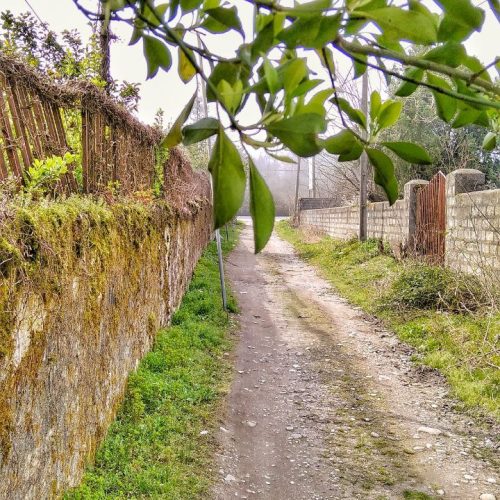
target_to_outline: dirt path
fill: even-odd
[[[401,499],[405,490],[418,490],[437,497],[465,500],[471,499],[500,500],[498,458],[498,430],[486,425],[479,429],[469,418],[453,413],[445,384],[434,372],[417,369],[409,359],[411,352],[393,336],[336,295],[328,284],[294,254],[291,246],[274,236],[262,255],[254,257],[251,229],[246,226],[239,245],[232,254],[226,267],[241,308],[241,337],[236,350],[236,373],[227,404],[226,420],[221,423],[220,479],[214,491],[215,499],[249,498],[275,500],[316,499]]]

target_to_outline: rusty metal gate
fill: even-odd
[[[444,263],[445,249],[446,212],[445,203],[445,177],[442,172],[438,172],[425,187],[421,188],[417,193],[416,216],[415,245],[416,254],[422,257],[426,260],[432,263],[439,264]]]

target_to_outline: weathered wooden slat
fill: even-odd
[[[15,84],[16,94],[18,98],[20,114],[25,125],[29,137],[29,141],[33,148],[33,157],[39,158],[43,158],[43,148],[33,115],[32,100],[30,93],[24,86]]]
[[[22,171],[21,162],[18,155],[15,135],[10,122],[9,111],[4,96],[3,88],[0,92],[0,125],[4,139],[4,143],[11,172],[14,176],[20,180],[22,177]]]
[[[22,169],[23,173],[33,162],[33,159],[28,135],[25,124],[20,111],[19,100],[14,86],[4,78],[2,78],[2,86],[5,86],[7,92],[10,111],[16,132],[17,137],[20,139],[20,147],[23,160],[23,165]]]
[[[4,141],[3,137],[1,138],[0,139],[0,180],[5,180],[8,176],[8,170],[6,162],[4,156],[4,144],[3,146]]]
[[[42,151],[43,151],[41,159],[43,159],[53,154],[53,147],[50,140],[49,125],[45,122],[45,118],[42,104],[39,96],[34,95],[32,99],[32,109],[35,122],[37,130],[37,134],[40,139],[42,146]]]
[[[90,162],[89,153],[89,121],[88,112],[86,109],[82,109],[82,115],[81,113],[82,123],[82,131],[81,135],[82,147],[82,171],[83,189],[84,193],[89,193],[89,166]]]

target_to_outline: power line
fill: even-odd
[[[36,17],[42,24],[46,24],[41,18],[36,11],[32,6],[28,0],[24,0],[25,2]]]

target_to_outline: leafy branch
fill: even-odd
[[[186,84],[197,74],[205,84],[208,101],[216,103],[217,118],[207,117],[193,124],[186,125],[195,98],[185,107],[164,141],[165,146],[172,147],[180,143],[191,144],[215,136],[216,142],[209,165],[214,182],[214,220],[218,227],[234,216],[243,198],[246,171],[249,173],[252,214],[254,219],[256,250],[260,250],[269,236],[269,218],[273,215],[272,198],[249,155],[246,170],[237,149],[227,136],[218,114],[220,108],[226,113],[232,129],[238,132],[241,144],[263,149],[271,155],[285,148],[301,157],[314,156],[325,150],[346,162],[357,160],[365,151],[373,167],[376,183],[383,187],[391,204],[398,198],[398,188],[390,153],[409,163],[426,164],[432,161],[426,151],[418,145],[407,142],[380,142],[380,132],[397,124],[402,108],[402,101],[389,99],[382,101],[380,93],[372,92],[369,115],[353,106],[337,82],[335,55],[339,53],[350,58],[356,79],[369,68],[397,78],[402,82],[395,95],[404,99],[421,86],[433,92],[438,117],[456,127],[474,124],[485,128],[484,149],[491,150],[497,146],[500,123],[500,86],[491,80],[489,73],[495,67],[500,71],[498,58],[486,66],[467,53],[463,43],[473,32],[481,30],[485,19],[485,11],[468,0],[436,2],[441,11],[439,17],[429,11],[422,0],[412,0],[397,7],[389,0],[312,0],[285,6],[278,0],[245,0],[254,7],[252,32],[247,33],[238,13],[238,4],[233,0],[175,0],[166,4],[151,0],[100,0],[109,22],[124,22],[133,28],[133,44],[142,40],[150,78],[160,70],[170,71],[172,64],[171,46],[178,49],[180,78]],[[220,37],[229,32],[243,36],[233,58],[228,59],[209,49],[209,44],[199,43],[203,36]],[[261,116],[254,124],[243,126],[238,120],[250,101],[257,104]],[[332,135],[328,135],[327,99],[339,117],[343,129]],[[314,52],[320,57],[324,70],[318,74],[308,55]],[[73,0],[86,16],[94,20],[100,18],[80,5],[80,0]],[[388,60],[406,67],[405,73],[386,67]],[[412,46],[425,53],[412,56],[404,49]],[[495,17],[498,13],[496,0],[488,0]],[[197,37],[198,43],[190,43],[189,36]],[[375,25],[379,35],[366,27]]]

